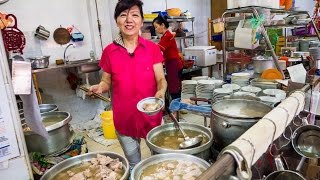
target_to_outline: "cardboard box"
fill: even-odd
[[[195,65],[198,66],[202,67],[214,65],[216,64],[217,54],[215,47],[216,46],[193,46],[191,47],[185,48],[184,51],[185,57],[189,57],[189,59],[195,60]]]

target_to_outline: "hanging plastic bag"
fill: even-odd
[[[71,33],[71,39],[73,42],[77,42],[82,41],[84,40],[84,36],[74,25]],[[76,32],[73,31],[77,30],[76,31]]]
[[[248,27],[244,27],[244,20],[240,20],[238,26],[235,31],[235,39],[234,46],[240,48],[251,49],[255,49],[259,44],[259,40],[257,37],[257,28]]]

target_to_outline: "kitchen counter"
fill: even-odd
[[[41,69],[36,69],[32,70],[32,73],[36,73],[43,72],[55,69],[66,68],[78,67],[79,66],[93,64],[98,64],[100,60],[94,60],[96,61],[91,61],[77,62],[66,64],[64,64],[59,65],[53,64],[48,66],[50,67]]]

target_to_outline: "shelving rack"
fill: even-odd
[[[191,31],[186,33],[186,36],[180,37],[175,37],[176,40],[179,41],[180,45],[180,51],[182,51],[182,44],[185,44],[182,42],[186,39],[192,39],[193,46],[195,44],[194,27],[194,23],[195,17],[187,17],[179,16],[175,17],[173,16],[169,16],[167,20],[170,23],[176,23],[187,22],[191,22]],[[152,20],[146,20],[143,22],[148,23],[152,23]],[[157,42],[160,40],[158,39],[152,39],[152,41]]]
[[[282,77],[284,77],[283,71],[280,68],[278,63],[278,59],[273,47],[267,34],[266,28],[292,28],[304,26],[306,25],[270,25],[266,26],[264,25],[260,25],[261,33],[265,40],[266,44],[266,46],[271,53],[272,58],[276,68],[282,73]],[[250,6],[249,7],[245,7],[232,9],[228,9],[223,13],[222,18],[226,19],[226,16],[229,15],[237,13],[249,13],[253,14],[253,17],[259,19],[260,17],[257,8],[264,8],[266,7],[262,7]],[[222,36],[223,56],[223,78],[226,79],[227,61],[227,55],[226,40],[226,30],[230,29],[234,29],[237,27],[227,27],[226,25],[224,32]],[[311,17],[310,16],[307,11],[288,11],[280,9],[266,8],[269,9],[270,9],[270,13],[286,13],[291,15],[302,14],[307,14],[309,19]],[[314,28],[316,33],[316,37],[320,40],[319,32],[313,20],[311,20],[311,24],[312,24]],[[286,32],[285,35],[285,39],[287,39],[286,36]],[[238,48],[233,48],[236,49]]]

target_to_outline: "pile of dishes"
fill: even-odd
[[[236,84],[242,87],[245,86],[247,86],[249,84],[250,74],[248,73],[232,73],[231,78],[231,82],[232,84]]]
[[[196,94],[197,98],[202,98],[211,99],[213,94],[213,91],[214,89],[222,86],[223,82],[222,80],[218,80],[213,79],[209,80],[199,80],[196,89]]]
[[[192,77],[191,80],[197,80],[195,81],[202,80],[207,80],[210,78],[207,76],[195,76],[197,77]]]
[[[182,81],[181,98],[182,99],[189,99],[191,97],[196,97],[196,91],[197,81],[195,80],[186,80]]]
[[[229,88],[230,89],[222,88],[216,88],[218,89],[214,89],[212,97],[213,100],[216,101],[222,100],[225,96],[231,95],[233,92],[233,90]]]

